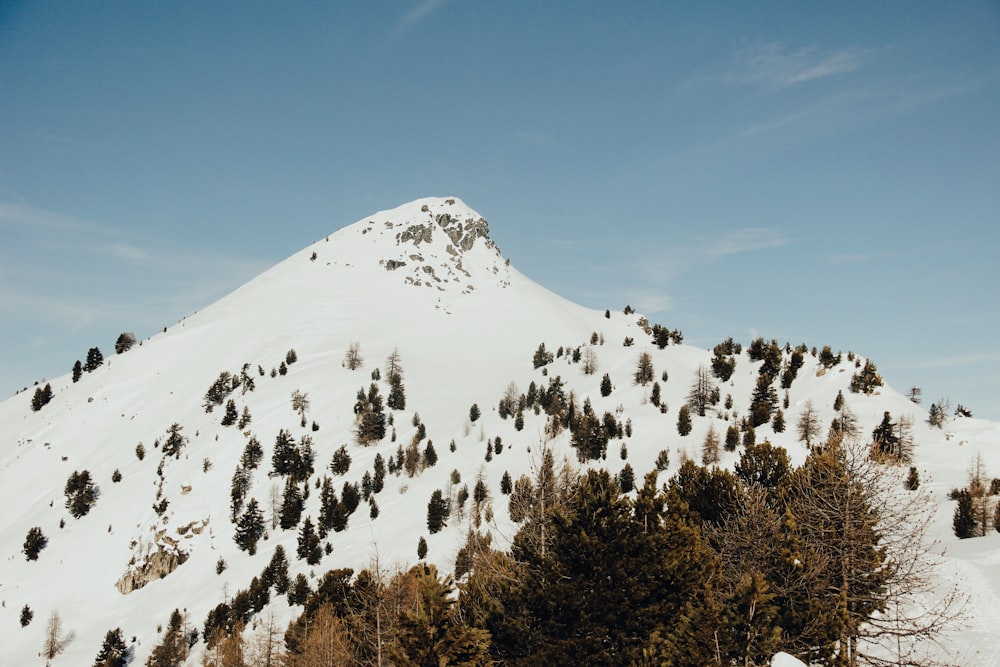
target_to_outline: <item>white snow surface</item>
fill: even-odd
[[[291,577],[302,571],[313,582],[330,568],[367,568],[377,556],[383,569],[415,564],[418,539],[427,537],[429,559],[448,572],[473,520],[468,510],[437,534],[428,535],[425,507],[434,489],[448,492],[453,469],[471,489],[481,477],[489,489],[495,521],[480,528],[492,531],[495,546],[503,547],[516,531],[498,484],[505,470],[515,479],[536,466],[545,417],[526,412],[523,432],[497,414],[498,400],[512,381],[521,392],[559,375],[579,400],[634,422],[626,453],[640,483],[662,449],[669,449],[670,467],[659,479],[666,481],[685,455],[699,460],[702,440],[710,426],[723,436],[728,423],[715,413],[694,418],[694,432],[678,436],[675,422],[697,368],[711,360],[711,351],[680,344],[658,349],[639,324],[641,316],[609,303],[610,316],[575,305],[533,282],[508,264],[489,237],[485,219],[457,198],[426,198],[366,217],[303,249],[221,300],[119,355],[107,354],[104,365],[73,383],[69,374],[50,380],[55,398],[37,413],[30,410],[31,390],[0,403],[0,601],[0,666],[37,663],[49,615],[58,611],[67,642],[53,665],[92,664],[107,630],[120,626],[134,649],[134,664],[143,664],[175,607],[185,611],[191,626],[201,628],[207,612],[259,575],[280,543],[289,556]],[[793,425],[806,400],[811,400],[828,425],[836,392],[841,391],[868,434],[885,412],[914,418],[915,464],[938,505],[933,534],[947,549],[942,581],[957,581],[970,597],[965,629],[944,639],[942,652],[957,665],[1000,665],[1000,533],[961,542],[952,536],[948,490],[965,482],[970,461],[980,452],[988,470],[1000,475],[1000,424],[973,418],[950,419],[943,430],[928,427],[926,410],[887,385],[869,397],[847,390],[855,367],[845,354],[842,363],[826,372],[810,354],[791,387],[784,434],[760,426],[755,436],[784,446],[796,464],[806,456]],[[253,415],[245,431],[256,435],[265,451],[248,496],[257,498],[267,517],[272,488],[280,482],[267,476],[275,437],[281,428],[314,438],[316,479],[327,473],[333,451],[346,444],[353,460],[349,473],[333,482],[359,482],[379,452],[387,459],[417,432],[410,420],[418,412],[440,460],[415,477],[389,475],[377,501],[381,513],[373,521],[363,501],[346,531],[327,536],[333,551],[315,567],[295,558],[297,530],[271,529],[253,557],[238,549],[230,516],[230,483],[248,436],[235,427],[221,427],[223,405],[206,414],[203,395],[222,370],[237,374],[249,363],[257,389],[229,396]],[[353,438],[355,396],[381,368],[380,393],[388,394],[383,364],[398,349],[404,372],[407,409],[393,413],[397,441],[362,447]],[[188,557],[175,571],[125,596],[114,586],[135,560],[172,540]],[[76,470],[89,470],[101,493],[90,514],[74,520],[65,507],[65,480]],[[532,354],[543,341],[550,352],[587,346],[596,332],[597,374],[588,375],[565,354],[543,369],[532,368]],[[747,409],[759,366],[743,352],[731,381],[719,384],[741,414]],[[649,351],[668,411],[664,414],[647,401],[650,389],[631,382],[637,356]],[[189,440],[179,459],[166,459],[154,445],[176,421]],[[40,526],[50,542],[33,563],[21,553],[26,533]],[[303,428],[289,398],[296,389],[309,395],[308,421],[320,429]],[[364,365],[352,372],[341,363],[351,342],[359,342]],[[283,596],[272,596],[271,609],[283,623],[296,615]],[[602,465],[616,474],[626,465],[614,440]],[[161,461],[167,509],[162,518],[154,511]],[[558,456],[576,460],[566,432],[551,443]],[[304,516],[318,517],[320,493],[311,482]],[[284,376],[270,377],[291,348],[299,357]],[[502,438],[503,451],[486,462],[487,439]],[[616,389],[606,398],[598,391],[602,374],[609,373]],[[34,621],[22,629],[18,615],[25,604],[34,611]],[[780,654],[771,664],[784,667],[803,663]],[[483,417],[470,425],[469,408],[475,402]],[[723,452],[721,465],[732,466],[739,454]],[[187,662],[200,665],[201,643]],[[134,451],[141,441],[147,453],[141,462]],[[220,557],[229,567],[216,574]]]

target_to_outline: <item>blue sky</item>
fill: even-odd
[[[857,352],[872,358],[895,388],[923,387],[926,405],[943,395],[983,416],[1000,419],[1000,269],[995,257],[1000,236],[1000,6],[987,2],[690,3],[524,2],[107,2],[5,2],[0,8],[0,392],[10,393],[36,380],[64,373],[95,344],[108,354],[121,330],[146,337],[215,300],[294,251],[372,212],[427,195],[458,195],[490,220],[493,237],[516,267],[549,288],[591,308],[634,306],[706,349],[729,335],[746,342],[757,336]]]

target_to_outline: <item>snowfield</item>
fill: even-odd
[[[367,568],[376,558],[384,569],[415,564],[418,539],[427,538],[429,560],[449,572],[473,518],[451,516],[443,532],[428,534],[427,503],[434,490],[454,493],[481,478],[489,488],[494,546],[503,547],[516,531],[499,488],[505,470],[515,479],[538,466],[545,417],[526,412],[523,431],[497,413],[498,402],[511,382],[521,392],[559,376],[581,403],[588,398],[599,415],[608,410],[633,423],[624,461],[614,440],[603,464],[614,474],[630,463],[640,481],[664,448],[671,458],[664,482],[686,456],[700,461],[701,444],[710,426],[723,438],[729,423],[711,411],[683,438],[676,431],[677,414],[699,365],[710,365],[712,351],[674,343],[660,350],[644,330],[639,313],[624,314],[624,304],[608,304],[609,313],[582,308],[537,285],[510,265],[490,239],[483,217],[456,198],[426,198],[368,216],[303,249],[224,298],[119,355],[109,354],[113,341],[97,342],[107,356],[102,366],[73,383],[70,374],[50,380],[55,398],[36,413],[31,410],[32,390],[0,402],[0,552],[4,558],[0,576],[0,665],[38,664],[50,614],[61,617],[65,647],[53,665],[92,664],[107,630],[120,627],[134,650],[134,664],[143,664],[175,607],[185,611],[192,626],[201,628],[207,612],[262,572],[278,543],[289,554],[290,577],[304,572],[313,582],[330,568]],[[841,363],[827,371],[809,354],[790,389],[784,434],[762,425],[755,438],[784,446],[797,465],[808,453],[795,434],[795,420],[808,400],[816,407],[826,432],[838,391],[858,417],[862,434],[869,434],[886,413],[913,418],[915,466],[937,505],[932,534],[946,551],[941,581],[956,581],[968,597],[965,627],[942,641],[939,653],[955,665],[1000,665],[1000,533],[962,541],[952,535],[950,489],[965,484],[972,459],[981,453],[987,472],[1000,476],[1000,424],[973,418],[949,418],[942,429],[929,427],[925,409],[888,385],[869,396],[849,393],[854,366],[845,351]],[[387,475],[374,520],[363,501],[345,531],[328,535],[332,551],[315,567],[295,558],[297,531],[270,527],[271,498],[283,486],[268,474],[276,435],[281,429],[312,438],[317,479],[328,473],[333,451],[346,444],[353,461],[347,474],[333,483],[359,482],[380,453],[386,460],[413,437],[417,412],[439,460],[415,477]],[[354,405],[359,388],[367,391],[377,368],[381,395],[388,394],[384,365],[395,349],[400,354],[407,408],[392,412],[395,435],[367,448],[356,443]],[[257,436],[265,453],[248,492],[264,508],[269,532],[253,557],[237,548],[230,513],[230,482],[250,435]],[[223,370],[239,376],[245,364],[256,388],[228,395],[253,418],[243,429],[220,425],[225,406],[204,411],[204,394]],[[91,512],[76,520],[65,507],[64,485],[72,472],[88,470],[100,492]],[[731,380],[720,384],[721,395],[732,395],[733,410],[745,415],[760,365],[742,352]],[[137,570],[157,552],[182,555],[183,564],[126,595],[116,585],[127,572]],[[650,352],[667,413],[649,403],[649,388],[631,382],[639,352]],[[596,338],[597,373],[587,376],[568,353]],[[37,525],[49,540],[36,561],[27,561],[21,550],[28,530]],[[175,422],[187,439],[179,458],[164,457],[160,447]],[[283,626],[299,611],[276,595],[269,606]],[[567,351],[543,368],[533,368],[532,356],[543,341],[550,352]],[[577,459],[565,432],[550,443],[559,458]],[[364,364],[354,371],[343,365],[350,344],[358,343]],[[290,399],[294,391],[308,394],[305,428]],[[319,490],[311,487],[303,516],[319,516]],[[502,451],[486,461],[487,442],[502,439]],[[803,664],[780,653],[771,665],[785,667]],[[603,398],[598,385],[606,372],[615,388]],[[35,613],[27,628],[18,621],[25,604]],[[721,466],[732,466],[740,452],[723,452]],[[199,664],[204,644],[198,643],[187,664]],[[292,349],[298,359],[272,377]],[[481,419],[470,422],[471,405],[480,407]],[[153,509],[166,498],[165,512]],[[452,470],[462,481],[451,485]]]

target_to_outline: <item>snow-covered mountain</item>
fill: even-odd
[[[491,495],[494,543],[501,546],[516,532],[499,485],[505,471],[515,478],[537,467],[546,417],[526,411],[522,431],[498,413],[498,402],[512,382],[523,393],[533,381],[541,389],[558,375],[576,398],[633,425],[624,459],[615,440],[603,465],[616,474],[628,463],[640,479],[665,449],[673,471],[686,456],[699,460],[702,440],[710,427],[721,433],[748,409],[760,364],[740,352],[732,379],[718,383],[721,396],[732,396],[732,407],[693,417],[692,433],[679,436],[676,422],[699,366],[710,364],[713,352],[680,344],[657,347],[642,316],[613,306],[607,312],[584,309],[544,289],[510,266],[490,238],[487,221],[457,198],[426,198],[364,218],[296,253],[223,299],[104,363],[75,382],[69,374],[51,381],[52,401],[33,412],[31,391],[0,403],[0,533],[1,665],[37,663],[50,613],[59,612],[67,642],[52,664],[92,663],[106,631],[119,626],[134,645],[135,664],[143,664],[172,610],[181,609],[199,627],[210,610],[261,572],[279,543],[291,557],[291,574],[304,573],[313,580],[332,567],[366,568],[377,555],[382,566],[414,563],[419,538],[427,538],[429,560],[448,570],[473,518],[453,515],[444,531],[429,534],[426,507],[433,491],[453,492],[482,478]],[[829,370],[809,353],[788,392],[787,428],[782,434],[763,424],[755,436],[785,446],[796,464],[807,456],[792,424],[809,400],[826,429],[839,391],[859,419],[861,434],[870,433],[886,413],[912,418],[917,469],[939,503],[934,532],[950,548],[944,577],[958,577],[971,596],[968,626],[954,650],[960,664],[1000,664],[999,534],[960,542],[951,535],[950,488],[964,484],[971,459],[980,452],[988,469],[1000,473],[1000,425],[972,418],[949,419],[942,430],[928,426],[926,410],[887,385],[870,396],[848,391],[856,366],[846,354]],[[376,499],[377,518],[363,502],[344,531],[326,536],[332,551],[315,567],[295,558],[297,530],[271,526],[269,509],[284,487],[269,474],[276,436],[284,428],[298,441],[311,437],[316,469],[302,516],[318,517],[320,496],[314,481],[327,474],[334,452],[345,445],[352,459],[349,471],[334,483],[361,482],[379,454],[387,461],[422,428],[439,459],[416,476],[389,474]],[[253,473],[247,495],[266,509],[268,535],[252,557],[235,544],[230,495],[233,476],[250,438],[260,440],[263,462]],[[384,397],[389,392],[385,360],[396,351],[402,368],[406,407],[395,411],[385,439],[366,447],[356,443],[356,394],[374,382]],[[88,514],[75,519],[66,508],[65,486],[72,472],[88,470],[100,494]],[[206,413],[205,394],[224,371],[237,379],[223,392],[251,422],[223,427],[224,404]],[[651,386],[633,383],[637,357],[650,353],[665,411],[650,403]],[[21,549],[32,527],[39,527],[49,542],[32,562]],[[180,424],[185,442],[178,457],[163,453],[171,425]],[[566,432],[549,443],[557,454],[576,461]],[[279,595],[270,606],[283,623],[297,612]],[[598,371],[588,375],[572,352],[589,349]],[[554,361],[536,369],[532,358],[543,342]],[[361,366],[351,370],[345,360],[353,344],[360,351]],[[304,411],[292,407],[295,392],[309,397]],[[605,373],[615,386],[607,397],[598,388]],[[25,628],[18,621],[26,604],[35,616]],[[739,453],[722,452],[722,465],[732,465]],[[482,416],[473,421],[469,409],[475,404]]]

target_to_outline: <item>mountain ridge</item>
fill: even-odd
[[[54,399],[34,413],[27,392],[0,403],[0,501],[11,510],[0,527],[0,546],[8,556],[0,624],[11,629],[23,604],[36,611],[35,621],[0,649],[0,664],[22,664],[38,652],[45,616],[57,609],[78,637],[54,663],[75,664],[92,659],[105,631],[117,625],[136,638],[135,661],[145,660],[172,608],[185,608],[193,625],[200,625],[209,609],[262,570],[277,543],[294,554],[296,531],[271,528],[256,556],[245,555],[233,541],[229,489],[249,437],[259,437],[265,463],[251,478],[247,494],[266,506],[277,484],[266,472],[280,431],[312,439],[317,482],[339,446],[346,445],[354,460],[348,473],[335,482],[359,481],[378,455],[388,458],[425,428],[440,461],[414,477],[391,475],[376,499],[381,513],[372,519],[362,506],[345,532],[330,534],[331,551],[315,569],[295,560],[292,572],[319,572],[332,567],[362,568],[377,554],[388,563],[414,563],[418,538],[427,537],[430,558],[444,566],[452,562],[472,519],[453,517],[445,531],[428,535],[424,510],[432,490],[452,489],[450,470],[458,471],[462,483],[487,482],[496,520],[489,526],[500,546],[515,530],[498,487],[501,473],[531,474],[544,441],[561,457],[574,458],[567,433],[549,438],[544,415],[526,413],[523,431],[497,413],[497,403],[511,382],[523,393],[531,383],[543,388],[558,376],[577,401],[591,400],[596,410],[634,421],[635,436],[627,439],[627,460],[614,451],[596,464],[619,474],[626,462],[641,476],[664,449],[670,452],[670,474],[684,457],[696,458],[704,434],[746,413],[761,363],[739,352],[732,379],[716,383],[735,405],[694,419],[693,433],[679,437],[674,423],[697,368],[711,363],[711,352],[680,344],[655,345],[648,323],[639,313],[583,309],[538,285],[509,265],[490,238],[487,221],[455,197],[421,199],[365,217],[298,251],[222,299],[72,382],[68,375],[52,380]],[[886,413],[914,416],[918,465],[937,473],[955,468],[949,443],[982,446],[1000,437],[998,426],[984,420],[954,419],[943,432],[925,426],[926,411],[886,385],[870,396],[849,393],[848,386],[863,358],[841,360],[828,368],[808,353],[788,395],[788,422],[811,400],[827,425],[837,393],[843,392],[867,434]],[[407,400],[382,441],[367,447],[355,442],[356,394],[373,385],[388,393],[385,358],[400,354]],[[223,372],[238,377],[246,371],[256,387],[234,387],[226,396],[253,416],[244,429],[220,425],[224,406],[205,412],[205,393]],[[101,491],[89,515],[72,519],[64,509],[63,485],[71,472],[90,470]],[[650,404],[650,388],[632,382],[636,359],[642,351],[651,355],[666,411]],[[36,562],[25,562],[19,550],[30,527],[40,526],[50,541]],[[785,446],[796,463],[807,453],[789,429],[781,434],[765,423],[756,436]],[[185,442],[180,458],[162,453],[172,424],[180,424]],[[296,607],[277,595],[270,606],[281,622],[291,620]],[[579,350],[594,352],[598,372],[587,375],[572,356]],[[928,483],[941,495],[962,477],[952,471]],[[124,580],[149,563],[153,578],[138,588]],[[351,345],[359,344],[363,363],[353,371],[345,365]],[[531,358],[542,342],[554,358],[538,367]],[[291,400],[295,392],[307,393],[311,405],[299,414]],[[616,385],[608,397],[597,390],[604,372]],[[996,631],[983,634],[982,647],[1000,646]],[[302,515],[318,515],[315,488]],[[502,452],[483,457],[497,437],[503,440]],[[995,593],[979,606],[999,610]],[[736,454],[725,452],[721,463],[731,467]],[[223,573],[216,572],[219,557],[230,563]],[[471,420],[472,404],[483,416]]]

